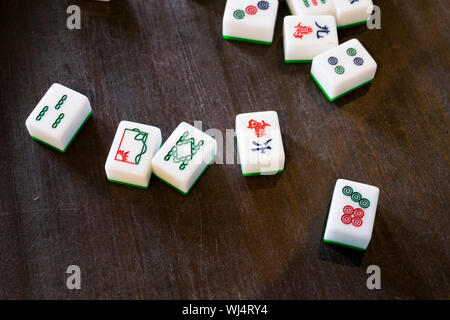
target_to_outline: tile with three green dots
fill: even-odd
[[[92,114],[92,110],[89,100],[86,96],[62,85],[55,83],[49,89],[28,117],[25,123],[31,137],[36,140],[61,152],[65,152],[81,129]]]
[[[361,250],[366,250],[371,239],[375,218],[379,195],[379,188],[370,185],[343,179],[339,179],[336,183],[330,205],[327,223],[324,235],[324,241],[328,243],[340,245]]]

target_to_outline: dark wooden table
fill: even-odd
[[[450,298],[449,215],[450,210],[449,169],[449,8],[448,1],[395,0],[381,2],[382,30],[359,27],[338,32],[341,42],[358,37],[377,61],[379,69],[373,84],[330,104],[309,77],[310,65],[287,65],[283,62],[282,17],[289,14],[284,2],[280,6],[272,47],[225,41],[221,37],[224,0],[112,0],[109,4],[86,1],[29,1],[3,0],[0,4],[0,103],[1,107],[0,182],[0,298],[201,299],[320,299]],[[236,113],[276,109],[281,124],[286,157],[285,172],[276,176],[243,178],[237,164],[215,164],[208,169],[187,197],[153,178],[147,192],[106,182],[104,165],[117,125],[122,119],[159,126],[165,140],[180,121],[202,120],[203,128],[233,129]],[[330,197],[337,177],[379,186],[381,191],[372,241],[365,253],[323,244],[322,239]],[[54,81],[89,96],[95,114],[64,155],[30,139],[24,123],[32,109]],[[66,268],[73,264],[81,267],[82,290],[66,289]],[[67,9],[69,3],[81,6],[81,30],[66,29]],[[378,265],[381,269],[382,290],[367,290],[367,266]]]

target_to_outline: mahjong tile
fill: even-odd
[[[366,250],[371,239],[379,195],[379,190],[377,187],[348,180],[340,179],[336,182],[330,206],[327,223],[324,235],[324,241],[328,243],[336,244],[361,250]]]
[[[154,155],[161,145],[162,141],[161,133],[160,129],[156,127],[128,121],[121,121],[116,132],[107,160],[105,166],[106,175],[109,181],[141,188],[147,188],[151,177],[151,163]]]
[[[288,16],[284,17],[283,36],[285,63],[311,62],[314,57],[319,54],[330,49],[338,46],[338,35],[334,16],[322,15],[324,16],[300,15],[296,16]]]
[[[333,0],[335,9],[335,14],[337,25],[339,29],[344,28],[355,26],[363,24],[366,24],[369,19],[372,12],[373,6],[372,0]]]
[[[90,103],[87,97],[73,90],[59,84],[55,83],[48,90],[26,120],[26,126],[32,138],[49,146],[61,152],[65,152],[88,119],[92,114]]]
[[[357,39],[352,39],[336,47],[314,57],[311,69],[311,74],[313,78],[330,101],[333,101],[350,92],[370,83],[374,79],[377,68],[377,63]]]
[[[187,194],[202,174],[208,165],[212,163],[216,155],[217,149],[217,144],[215,139],[189,124],[182,122],[174,131],[153,158],[152,163],[152,169],[154,174],[159,178],[182,193]]]
[[[231,40],[236,40],[264,44],[268,45],[272,43],[278,6],[278,0],[227,0],[223,21],[223,38]]]
[[[278,117],[276,111],[268,111],[264,112],[257,112],[240,114],[236,116],[236,132],[238,151],[243,176],[262,175],[266,175],[275,174],[283,171],[284,167],[285,157],[281,134]]]
[[[289,8],[292,15],[334,15],[335,11],[333,1],[331,0],[285,0]]]

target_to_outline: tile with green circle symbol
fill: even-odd
[[[314,57],[311,69],[311,76],[328,99],[333,101],[359,88],[372,82],[375,76],[377,68],[377,63],[363,46],[357,39],[352,39],[336,47],[322,53]]]
[[[226,39],[269,45],[272,43],[273,39],[276,17],[278,8],[278,0],[227,0],[223,20],[223,37]]]
[[[333,0],[334,5],[335,9],[335,13],[338,29],[351,27],[366,24],[372,14],[373,4],[372,0]]]
[[[109,181],[140,188],[147,188],[152,174],[151,165],[152,158],[162,144],[162,138],[160,129],[153,126],[127,121],[121,121],[116,132],[105,166],[106,175]]]
[[[25,123],[30,135],[33,139],[62,152],[65,152],[81,129],[92,114],[91,105],[87,97],[71,89],[56,83],[49,88],[49,89],[28,117]]]
[[[371,239],[375,218],[379,195],[379,190],[377,187],[361,183],[343,179],[339,179],[336,183],[330,205],[326,227],[324,235],[324,241],[332,244],[336,244],[361,250],[366,250]]]
[[[182,122],[173,132],[161,148],[155,155],[152,160],[152,169],[154,174],[159,178],[182,193],[187,194],[205,170],[214,160],[217,150],[217,144],[215,139],[198,129],[184,122]]]

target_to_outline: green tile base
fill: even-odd
[[[349,28],[358,26],[362,25],[367,24],[368,20],[364,20],[366,21],[362,21],[351,24],[346,25],[342,26],[338,26],[337,29],[340,30]]]
[[[324,242],[335,245],[337,245],[349,248],[358,250],[363,251],[367,250],[363,248],[362,248],[349,245],[342,243],[337,242],[329,240],[328,240],[324,238]]]
[[[81,130],[85,125],[89,118],[92,116],[93,112],[91,111],[87,116],[77,131],[67,145],[63,150],[56,147],[47,143],[44,141],[37,138],[33,136],[31,136],[31,138],[51,148],[60,152],[65,153],[66,151],[73,142]]]
[[[366,82],[344,93],[334,98],[330,98],[330,97],[328,94],[317,80],[311,72],[311,77],[312,77],[314,81],[318,86],[327,98],[328,100],[332,102],[354,91],[360,88],[369,84],[373,81],[373,79]]]
[[[114,183],[123,185],[136,188],[143,189],[145,190],[148,189],[148,186],[145,187],[143,186],[131,184],[119,181],[110,179],[108,179],[108,181]]]
[[[300,63],[312,63],[312,60],[285,60],[285,63],[289,64]]]
[[[203,174],[208,167],[213,163],[217,155],[216,153],[213,158],[210,162],[203,170],[194,182],[187,192],[185,192],[176,187],[167,181],[163,179],[154,173],[152,174],[154,175],[160,180],[168,185],[172,187],[181,193],[185,195],[187,195],[195,185],[199,179]]]
[[[284,170],[280,170],[278,171],[261,172],[249,173],[242,173],[242,175],[246,177],[251,176],[268,175],[274,175],[280,173],[284,172],[282,171]]]
[[[227,40],[232,40],[236,41],[252,43],[257,44],[270,45],[273,43],[271,42],[267,42],[256,40],[242,38],[229,36],[225,35],[223,35],[223,38]]]

